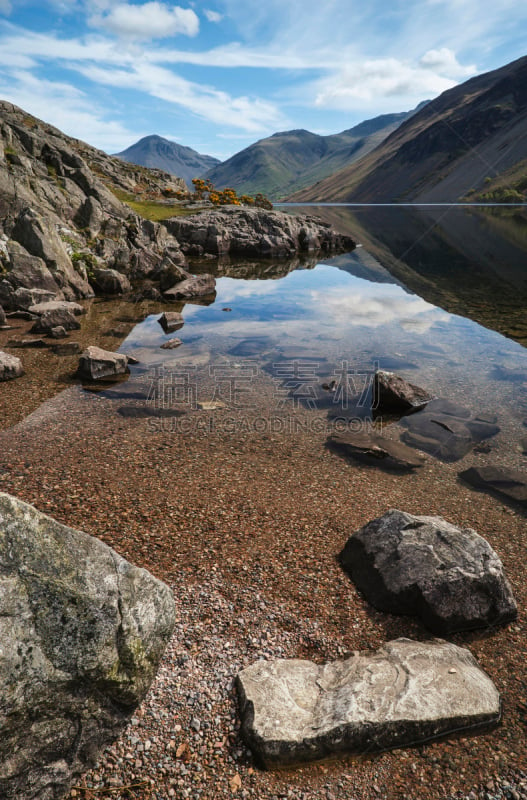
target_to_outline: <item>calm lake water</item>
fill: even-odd
[[[262,407],[282,414],[305,408],[329,420],[372,418],[371,379],[376,368],[390,370],[498,426],[500,432],[491,438],[496,460],[519,467],[527,463],[521,444],[523,419],[527,416],[527,314],[527,212],[526,208],[488,209],[457,207],[328,207],[291,208],[324,217],[342,231],[352,234],[359,245],[353,252],[319,262],[308,258],[300,262],[206,264],[207,271],[217,270],[217,297],[210,306],[188,304],[183,308],[184,327],[172,334],[165,334],[155,313],[136,326],[119,349],[140,359],[127,383],[110,391],[112,397],[146,397],[153,406],[188,409],[203,401],[257,416]],[[176,349],[162,349],[162,345],[177,336],[183,343]]]

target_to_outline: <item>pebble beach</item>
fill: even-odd
[[[220,424],[224,411],[197,411],[184,433],[170,420],[125,412],[137,402],[109,400],[72,385],[0,434],[0,487],[63,522],[98,537],[132,562],[167,582],[174,592],[177,620],[174,634],[152,688],[127,729],[69,796],[83,800],[101,797],[161,800],[168,798],[283,798],[340,800],[469,798],[483,800],[527,798],[525,608],[527,593],[524,578],[526,527],[522,509],[468,488],[457,479],[458,464],[444,464],[430,457],[416,474],[399,475],[344,460],[326,448],[324,428],[302,423],[293,431],[250,430]],[[503,699],[502,722],[494,729],[454,735],[415,747],[377,754],[368,752],[333,761],[276,771],[261,771],[240,737],[235,678],[239,671],[260,658],[307,658],[320,663],[360,650],[372,650],[399,636],[426,641],[432,637],[418,621],[374,611],[338,566],[337,556],[350,534],[390,507],[418,514],[437,514],[458,525],[472,527],[489,541],[502,559],[520,610],[518,619],[506,627],[451,636],[453,643],[468,647],[496,685]]]

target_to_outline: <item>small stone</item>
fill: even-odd
[[[62,339],[68,336],[67,332],[63,326],[56,326],[51,328],[48,335],[52,338],[57,339]]]
[[[161,349],[167,349],[165,350],[175,349],[182,345],[183,343],[181,339],[177,338],[173,338],[160,345]]]
[[[5,381],[17,378],[24,374],[24,370],[20,359],[7,353],[0,351],[0,381]]]
[[[168,333],[173,332],[180,329],[184,324],[184,320],[182,314],[178,312],[164,312],[158,320],[159,323],[165,332]]]

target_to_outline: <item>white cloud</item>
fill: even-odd
[[[105,119],[105,112],[94,105],[93,99],[69,84],[41,79],[24,70],[14,70],[7,79],[0,75],[0,95],[3,99],[11,102],[37,117],[55,126],[68,135],[82,139],[91,144],[97,141],[97,146],[110,152],[115,152],[123,148],[123,142],[133,143],[139,136],[128,130],[118,121]]]
[[[85,65],[70,65],[88,78],[97,83],[114,87],[144,91],[152,96],[180,106],[205,119],[217,124],[235,127],[254,133],[275,128],[285,121],[274,104],[257,98],[253,99],[245,96],[233,97],[227,93],[208,86],[188,81],[169,70],[142,60],[136,60],[130,69],[116,69]]]
[[[338,73],[322,79],[313,84],[316,93],[315,104],[320,107],[326,107],[345,110],[360,102],[367,103],[389,97],[410,97],[423,99],[430,96],[434,96],[454,86],[456,82],[450,78],[446,77],[431,69],[424,69],[393,58],[346,64]]]
[[[470,65],[464,66],[459,63],[455,54],[451,49],[445,47],[444,48],[428,50],[421,58],[419,64],[424,68],[454,79],[463,79],[475,74],[477,70],[475,65]]]
[[[139,6],[122,3],[111,6],[108,10],[93,15],[89,21],[92,26],[102,28],[112,33],[124,38],[145,40],[171,37],[178,34],[189,36],[196,36],[199,31],[199,19],[193,9],[186,9],[176,6],[170,8],[163,3],[154,0]]]
[[[317,290],[310,293],[315,307],[322,305],[336,325],[342,324],[375,328],[385,324],[398,323],[407,327],[412,324],[415,330],[426,330],[437,321],[448,319],[448,315],[416,295],[410,295],[401,288],[391,285],[381,287],[364,281],[359,283],[355,282],[354,291],[343,292],[341,286],[322,293]]]
[[[11,13],[12,9],[12,5],[10,1],[11,0],[0,0],[0,12],[1,14],[5,14],[7,15]]]
[[[204,13],[208,21],[214,23],[219,23],[223,19],[223,15],[213,10],[205,10]]]

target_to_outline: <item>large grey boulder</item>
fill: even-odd
[[[124,374],[128,371],[128,359],[126,355],[110,351],[105,350],[96,346],[89,346],[81,356],[79,360],[78,372],[79,376],[91,380],[97,380],[115,377]]]
[[[23,375],[24,371],[21,360],[14,356],[3,351],[0,351],[0,381],[5,381],[14,379]]]
[[[129,280],[126,275],[114,269],[94,269],[94,285],[100,293],[113,295],[124,294],[131,291],[131,285]]]
[[[378,415],[384,412],[405,414],[417,411],[425,407],[432,397],[426,390],[409,382],[392,372],[379,370],[374,374],[372,405],[374,410]]]
[[[75,302],[60,300],[47,300],[49,301],[39,302],[29,308],[30,313],[40,316],[51,311],[68,311],[75,316],[79,316],[86,313],[86,309],[81,305]]]
[[[39,305],[46,302],[56,300],[56,294],[44,289],[20,287],[14,291],[12,298],[15,309],[29,310],[32,306]]]
[[[356,653],[350,658],[321,665],[298,659],[257,662],[239,673],[237,682],[242,722],[241,732],[258,761],[265,767],[284,766],[350,752],[363,753],[414,744],[448,733],[496,722],[500,719],[500,698],[495,686],[468,650],[439,640],[429,644],[400,638],[371,653]]]
[[[95,763],[100,752],[118,736],[149,688],[174,625],[174,603],[170,589],[146,571],[133,566],[98,539],[65,526],[12,496],[0,494],[0,726],[0,796],[5,800],[57,800],[65,795],[72,783]]]
[[[377,609],[395,614],[417,615],[430,630],[442,634],[471,629],[494,626],[514,619],[517,614],[516,604],[500,559],[485,539],[469,528],[458,528],[440,517],[416,516],[397,510],[390,510],[380,518],[373,520],[350,537],[340,555],[341,564],[368,601]]]
[[[0,326],[2,326],[6,325],[6,317],[5,312],[2,306],[0,304]]]

